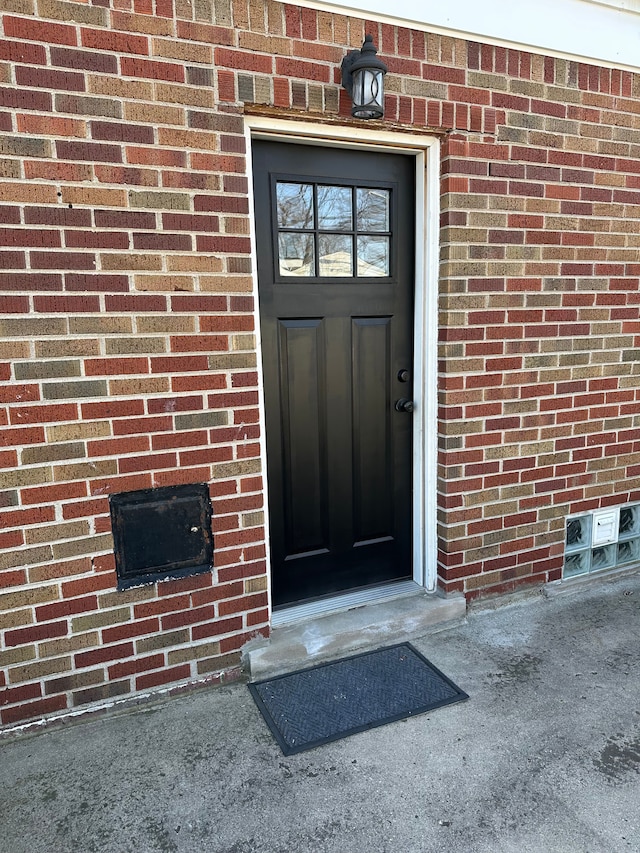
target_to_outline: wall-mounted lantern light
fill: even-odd
[[[344,58],[341,65],[342,75],[342,83],[352,99],[352,117],[364,119],[373,119],[382,118],[384,114],[384,76],[388,70],[386,65],[377,57],[377,51],[371,35],[366,36],[361,50],[350,51]]]

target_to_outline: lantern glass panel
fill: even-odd
[[[383,73],[379,71],[373,71],[367,68],[357,70],[353,76],[353,108],[352,113],[354,117],[369,118],[381,117],[383,113]]]

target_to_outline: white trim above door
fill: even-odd
[[[289,142],[304,142],[315,145],[408,154],[415,157],[416,236],[414,324],[414,367],[413,510],[413,583],[431,592],[435,591],[437,579],[437,519],[436,515],[437,429],[437,330],[439,233],[439,179],[440,147],[439,140],[429,135],[405,134],[362,128],[327,126],[321,124],[254,116],[245,116],[245,129],[249,159],[249,175],[254,296],[257,316],[259,310],[258,287],[251,152],[251,141],[258,138]],[[266,473],[265,413],[261,359],[257,359],[260,376],[260,402],[262,470]],[[260,323],[256,321],[259,352],[261,347],[259,336]],[[306,604],[305,609],[312,615],[313,605]],[[269,529],[268,506],[264,525]],[[327,612],[327,602],[322,602],[321,610]],[[270,556],[267,543],[267,563]],[[336,608],[341,606],[336,598]]]

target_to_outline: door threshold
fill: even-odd
[[[287,606],[272,612],[271,624],[273,628],[292,624],[310,618],[341,611],[364,605],[419,592],[422,588],[414,581],[408,580],[372,587],[308,602],[298,605]]]
[[[257,638],[249,642],[243,649],[243,663],[252,680],[293,671],[360,651],[371,649],[424,636],[460,622],[466,616],[466,603],[463,594],[454,594],[446,597],[438,593],[428,593],[414,582],[401,582],[345,595],[323,601],[288,609],[279,612],[291,621],[281,622],[273,628],[269,639]]]

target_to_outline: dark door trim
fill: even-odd
[[[245,126],[249,152],[252,139],[257,138],[286,142],[301,141],[315,145],[327,145],[338,148],[358,148],[415,155],[416,162],[416,249],[415,268],[414,399],[417,407],[414,414],[413,465],[413,547],[414,583],[430,592],[435,591],[437,581],[436,538],[437,531],[436,508],[437,486],[437,422],[436,418],[437,360],[436,343],[437,337],[438,261],[439,231],[439,177],[440,145],[438,139],[428,135],[406,134],[359,128],[355,143],[353,127],[328,126],[255,116],[246,116]],[[252,232],[256,328],[259,329],[258,287],[255,242],[255,232]],[[262,461],[266,478],[266,460],[264,396],[261,391]],[[341,606],[345,596],[336,596],[336,607]],[[305,609],[312,615],[313,605],[306,605]],[[267,528],[269,507],[265,507]],[[326,611],[326,601],[319,609]],[[254,212],[252,199],[252,224]]]

